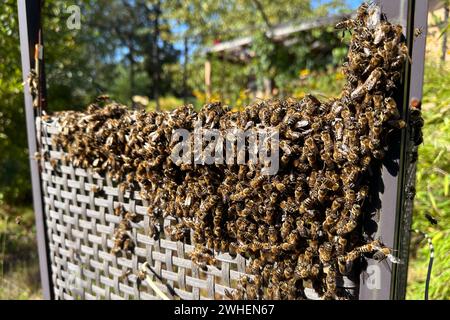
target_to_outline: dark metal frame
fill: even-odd
[[[41,12],[42,0],[17,0],[18,8],[21,54],[22,67],[24,86],[24,95],[28,144],[30,159],[30,169],[32,181],[33,203],[35,215],[41,280],[43,293],[45,299],[52,299],[53,295],[51,269],[51,265],[49,257],[49,252],[43,207],[43,200],[41,186],[40,173],[38,161],[33,157],[38,149],[36,134],[36,110],[33,106],[33,100],[27,80],[30,73],[35,67],[35,60],[34,58],[36,45],[42,45]],[[39,103],[40,107],[45,107],[45,101],[46,89],[44,72],[41,72],[39,79],[40,86]],[[43,59],[40,62],[40,70],[44,71]]]
[[[381,181],[375,182],[378,186],[380,203],[375,216],[369,220],[379,223],[364,223],[368,228],[364,231],[373,238],[381,238],[384,244],[394,249],[395,255],[399,256],[402,264],[393,264],[385,261],[381,263],[368,259],[367,266],[376,266],[372,271],[379,270],[378,274],[361,273],[359,299],[382,300],[392,299],[401,300],[405,298],[412,213],[412,199],[406,196],[410,182],[414,183],[415,167],[415,162],[412,162],[411,153],[413,146],[409,136],[409,130],[406,129],[391,139],[390,149],[382,166]],[[407,64],[403,77],[403,92],[399,92],[396,99],[401,111],[403,119],[408,123],[411,102],[416,99],[420,102],[422,94],[426,36],[416,37],[414,32],[416,28],[420,27],[426,35],[428,11],[428,0],[377,0],[390,22],[402,24],[412,62]],[[380,289],[376,289],[367,283],[373,277],[379,277]]]
[[[374,183],[378,185],[380,206],[377,211],[381,212],[378,218],[374,216],[367,221],[365,232],[375,238],[381,238],[386,245],[394,248],[402,260],[403,264],[378,263],[372,260],[367,261],[367,265],[376,265],[380,267],[380,289],[371,289],[367,285],[367,273],[362,272],[361,277],[359,295],[359,299],[404,299],[406,286],[406,275],[408,264],[408,251],[412,210],[411,199],[405,197],[406,189],[410,187],[411,179],[407,180],[414,173],[415,165],[411,160],[411,152],[412,144],[409,140],[409,130],[405,130],[391,141],[394,141],[382,167],[381,180]],[[383,11],[391,21],[403,25],[413,64],[406,67],[403,80],[404,91],[398,94],[397,101],[401,105],[403,118],[407,121],[409,117],[409,105],[413,99],[421,100],[422,96],[425,44],[425,36],[414,38],[414,28],[421,27],[426,32],[428,9],[428,0],[378,0],[377,3],[381,5]],[[41,183],[38,162],[32,156],[37,150],[35,119],[36,114],[32,104],[32,96],[27,83],[24,89],[27,131],[30,159],[35,214],[41,277],[44,296],[47,300],[53,298],[52,280],[45,220],[43,210]],[[18,6],[23,77],[25,82],[35,64],[34,55],[35,45],[42,41],[41,20],[41,0],[18,0]],[[45,78],[43,72],[40,78],[41,96],[40,104],[45,105]],[[378,222],[378,229],[374,228],[374,221]],[[44,70],[42,61],[41,70]]]

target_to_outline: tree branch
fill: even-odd
[[[253,0],[253,2],[257,9],[260,13],[266,25],[269,29],[269,30],[272,29],[272,26],[266,14],[262,5],[259,0]]]

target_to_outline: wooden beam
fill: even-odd
[[[209,58],[207,58],[204,65],[205,77],[205,88],[206,98],[206,102],[209,102],[211,99],[211,89],[212,91],[211,84],[211,62]]]
[[[267,36],[274,39],[286,37],[292,34],[299,32],[321,27],[333,25],[344,18],[349,16],[347,15],[335,15],[337,16],[325,17],[321,17],[300,23],[296,24],[292,24],[281,26],[276,27],[266,32]],[[214,53],[226,51],[231,51],[236,50],[242,47],[250,45],[253,41],[253,37],[247,36],[249,37],[243,37],[228,41],[217,44],[211,47],[206,50],[207,53]]]

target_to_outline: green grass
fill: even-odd
[[[29,208],[12,207],[4,205],[0,207],[0,299],[41,299],[41,294],[39,274],[39,268],[36,243],[33,211]]]

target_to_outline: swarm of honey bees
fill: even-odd
[[[141,190],[141,196],[149,205],[151,236],[156,237],[163,231],[173,240],[191,242],[196,248],[191,255],[192,261],[205,270],[216,263],[214,253],[224,252],[249,258],[248,276],[242,277],[236,290],[226,293],[232,299],[305,299],[305,287],[312,287],[324,299],[348,298],[337,285],[336,279],[352,272],[353,262],[371,252],[375,258],[397,260],[379,240],[363,238],[361,220],[369,193],[369,181],[374,159],[383,159],[388,143],[389,133],[405,127],[393,96],[398,85],[405,62],[409,60],[408,51],[403,39],[401,26],[393,25],[383,18],[377,6],[364,4],[358,9],[355,17],[339,23],[335,28],[352,31],[347,63],[342,66],[347,82],[340,97],[322,102],[310,94],[298,101],[294,99],[259,101],[239,112],[230,112],[229,108],[219,103],[207,104],[197,113],[192,106],[182,106],[171,112],[157,112],[133,111],[102,96],[84,112],[64,112],[56,115],[61,130],[53,142],[66,152],[70,161],[76,166],[90,168],[119,182],[121,189]],[[196,164],[174,163],[170,157],[173,144],[171,137],[175,129],[193,130],[199,119],[207,127],[223,131],[230,128],[275,128],[279,130],[280,168],[276,175],[263,175],[259,166],[230,164]],[[129,234],[130,222],[134,217],[118,208],[118,214],[124,219],[116,232],[114,252],[133,249]],[[175,222],[161,231],[161,219],[169,215]]]

